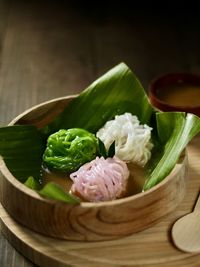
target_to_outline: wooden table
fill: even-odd
[[[132,8],[126,4],[126,7],[107,5],[101,1],[96,3],[97,7],[89,5],[86,0],[83,4],[68,0],[67,4],[62,1],[37,1],[0,1],[0,125],[6,125],[11,119],[24,110],[36,104],[53,98],[70,94],[78,93],[99,76],[116,64],[122,61],[126,62],[134,71],[146,89],[151,79],[165,72],[183,71],[200,72],[200,34],[198,16],[193,16],[194,10],[178,9],[179,13],[166,10],[161,12],[151,10],[140,7]],[[0,233],[0,267],[15,266],[34,266],[15,250]]]

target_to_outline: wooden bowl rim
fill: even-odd
[[[165,185],[166,184],[172,180],[174,176],[178,173],[182,166],[182,164],[177,164],[176,164],[172,171],[159,183],[148,190],[143,192],[138,193],[134,195],[110,201],[96,202],[95,203],[91,202],[80,202],[80,206],[84,208],[100,207],[115,206],[123,204],[129,202],[138,200],[143,197],[146,196],[153,194],[156,191],[162,189]],[[5,178],[16,188],[21,191],[25,194],[39,201],[43,201],[45,202],[53,205],[53,204],[61,206],[69,205],[73,205],[75,204],[70,204],[60,201],[52,200],[47,198],[41,197],[38,193],[31,189],[26,186],[15,178],[9,170],[6,165],[5,162],[1,156],[0,157],[0,169]],[[68,95],[70,96],[66,96],[57,98],[47,101],[41,103],[25,111],[12,120],[8,125],[11,126],[13,125],[20,119],[24,116],[38,108],[48,104],[62,100],[65,100],[76,97],[78,95]],[[181,159],[181,163],[185,162],[187,158],[187,154],[185,149],[184,157],[182,158]]]
[[[12,126],[13,125],[22,118],[26,115],[38,108],[39,108],[47,104],[50,104],[58,101],[65,100],[71,100],[69,99],[74,98],[78,96],[77,94],[75,95],[71,95],[60,97],[45,101],[30,108],[26,110],[13,119],[12,120],[8,125],[8,126]]]

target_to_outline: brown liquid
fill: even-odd
[[[129,163],[128,166],[129,172],[130,170],[130,175],[127,186],[127,191],[125,195],[125,196],[129,196],[142,192],[143,186],[145,182],[145,179],[144,168],[141,167],[135,164],[131,163]]]
[[[159,99],[171,105],[176,106],[186,106],[191,107],[200,106],[200,87],[195,85],[183,84],[176,84],[174,85],[166,86],[157,92],[157,97],[158,95]]]
[[[69,192],[72,185],[72,181],[69,177],[69,176],[65,174],[52,172],[47,169],[43,169],[43,183],[46,184],[49,182],[54,182],[58,184],[63,188],[65,192]]]
[[[127,189],[124,195],[122,196],[130,196],[138,193],[141,192],[145,181],[144,169],[140,167],[135,164],[130,163],[128,166],[130,173],[130,175],[127,186]],[[52,181],[58,184],[67,192],[69,192],[71,188],[72,184],[72,180],[70,179],[68,175],[57,173],[52,172],[47,169],[44,169],[43,172],[43,183],[45,184]]]

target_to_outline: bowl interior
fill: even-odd
[[[70,240],[87,240],[91,241],[102,240],[109,240],[118,238],[140,231],[149,227],[162,219],[162,217],[174,210],[183,198],[185,192],[186,182],[187,154],[183,154],[172,173],[160,183],[149,190],[132,196],[112,201],[108,201],[99,203],[85,203],[83,202],[79,205],[72,205],[60,202],[42,198],[35,192],[19,182],[9,171],[1,159],[0,177],[0,196],[2,205],[15,220],[33,230],[48,236]],[[38,127],[42,127],[48,123],[63,110],[68,103],[72,100],[73,96],[56,99],[43,103],[28,110],[13,120],[9,125],[18,124],[33,124]],[[12,198],[8,197],[12,194]]]
[[[157,108],[163,111],[181,111],[193,113],[200,116],[200,76],[194,74],[186,73],[169,73],[158,78],[154,80],[150,83],[149,90],[149,97],[152,104]]]

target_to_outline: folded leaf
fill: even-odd
[[[42,156],[45,148],[41,135],[35,126],[26,125],[26,126],[18,125],[13,126],[3,127],[0,128],[0,154],[3,158],[7,166],[13,175],[21,182],[25,182],[30,175],[34,176],[39,182],[40,178],[40,172],[42,160]]]
[[[35,178],[31,176],[29,177],[28,178],[25,182],[24,184],[31,189],[35,190],[36,191],[41,189],[41,184],[35,179],[33,179]]]
[[[71,128],[83,128],[94,133],[105,124],[105,122],[115,117],[115,115],[119,115],[128,112],[138,116],[138,117],[142,123],[149,123],[153,110],[153,109],[148,100],[148,98],[141,84],[129,68],[123,62],[109,71],[94,82],[69,104],[63,112],[51,123],[44,128],[42,131],[48,135],[53,132],[57,131],[62,128],[66,129]]]
[[[165,178],[171,171],[174,167],[181,154],[181,153],[188,143],[200,130],[200,118],[192,114],[186,114],[182,112],[167,112],[163,113],[156,113],[157,123],[157,127],[158,137],[163,147],[162,153],[159,154],[159,157],[155,158],[154,159],[154,155],[149,163],[149,166],[156,166],[150,173],[146,182],[144,186],[144,190],[150,189],[152,187],[157,184]]]
[[[50,182],[44,186],[39,192],[40,195],[46,197],[50,198],[54,200],[57,200],[65,202],[72,204],[76,204],[80,203],[79,199],[71,194],[66,192],[57,184],[53,182]]]
[[[100,156],[104,156],[102,157],[107,158],[107,152],[104,144],[101,140],[101,139],[98,138],[98,142],[99,152]]]
[[[108,157],[114,157],[115,153],[115,140],[111,145],[108,150]]]

